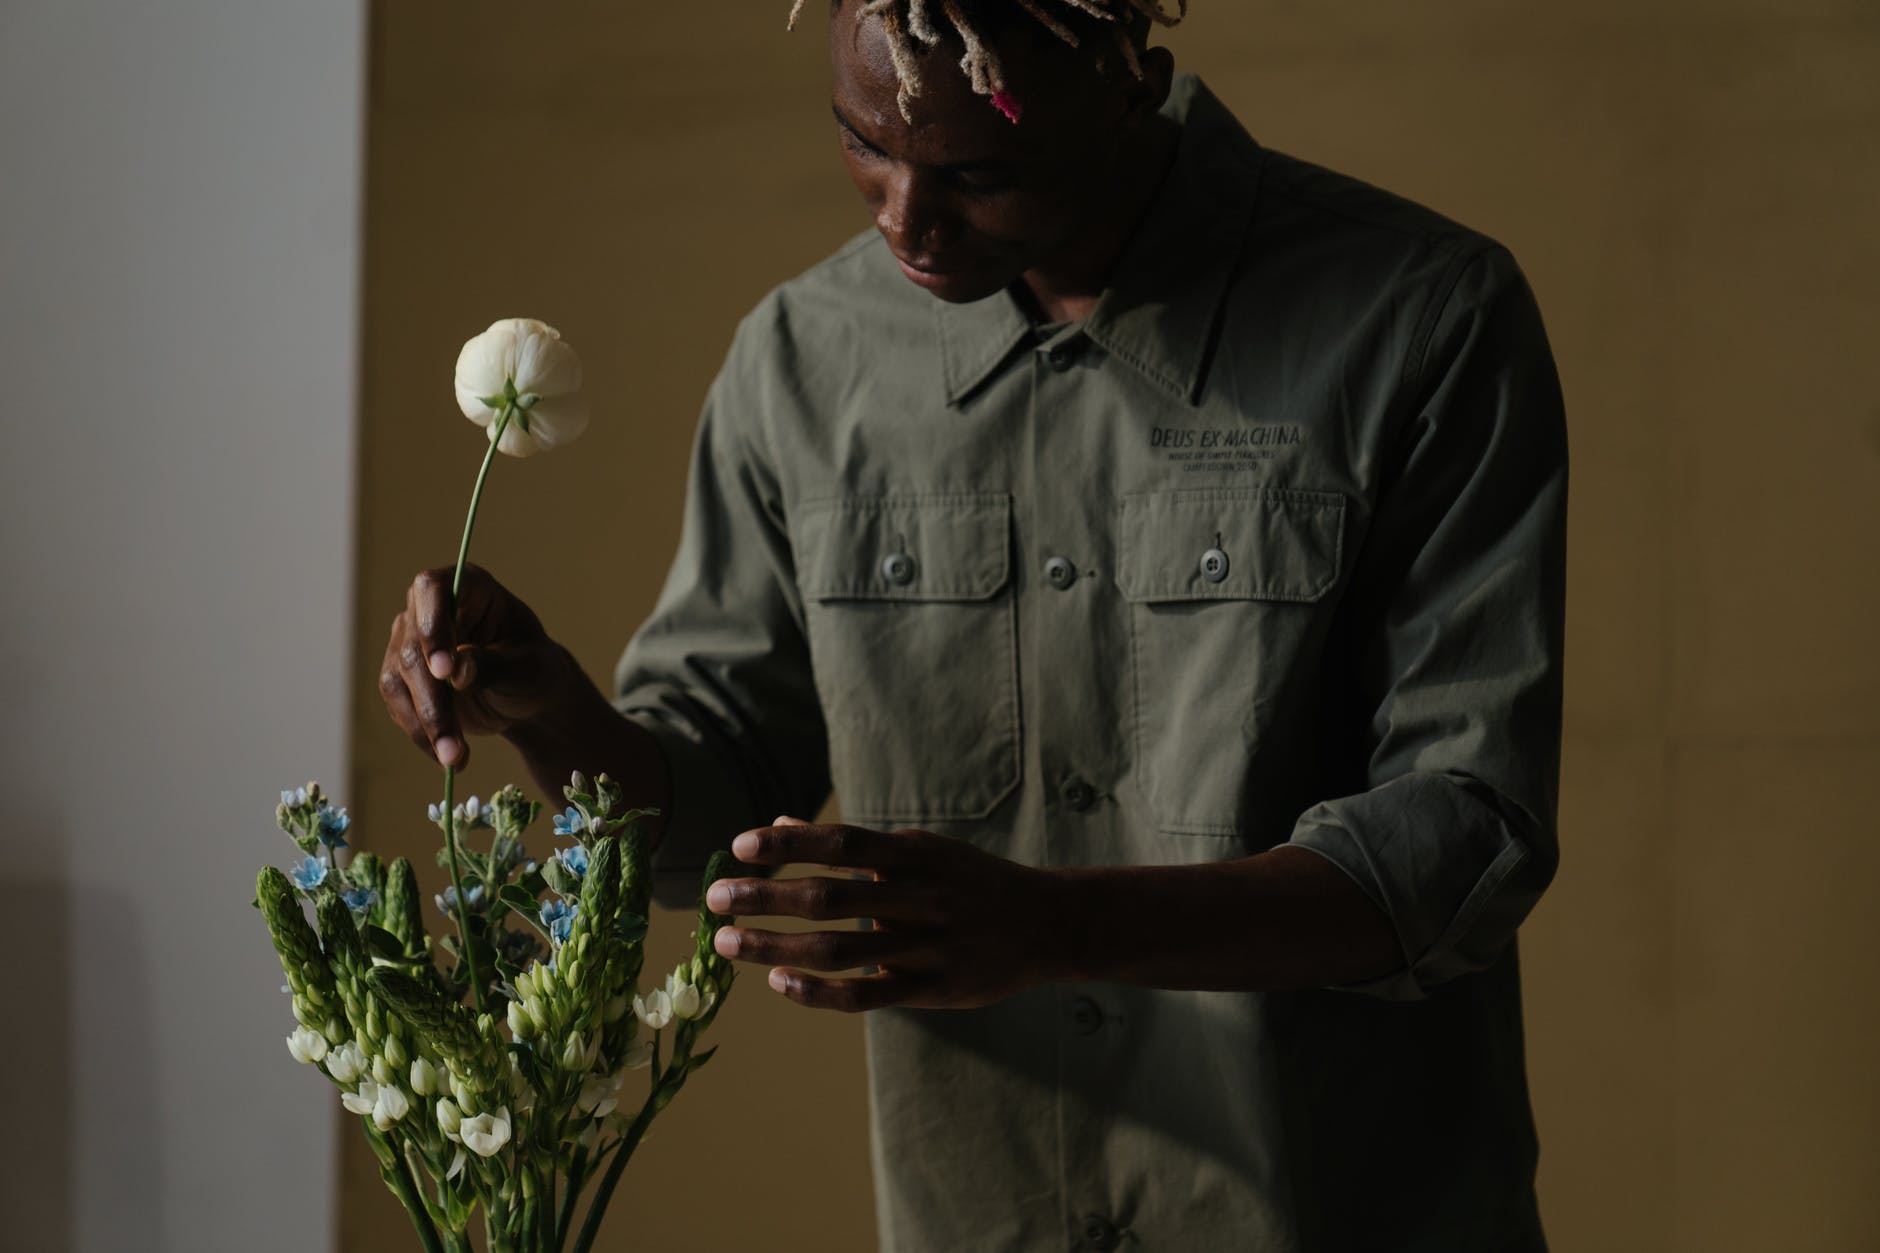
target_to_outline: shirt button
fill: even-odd
[[[1200,571],[1207,580],[1214,583],[1220,583],[1226,578],[1229,566],[1229,559],[1224,551],[1217,547],[1210,548],[1203,553],[1199,565]]]
[[[915,576],[915,563],[912,557],[905,553],[896,552],[887,556],[883,561],[881,567],[882,574],[890,583],[903,586],[912,582]]]
[[[1061,372],[1068,370],[1073,363],[1073,354],[1071,350],[1063,345],[1049,350],[1046,354],[1046,358],[1050,366],[1054,371]]]
[[[1060,556],[1053,556],[1045,563],[1044,572],[1051,585],[1060,590],[1066,590],[1075,583],[1077,576],[1076,567],[1068,560]]]
[[[1060,794],[1065,803],[1075,810],[1082,812],[1091,808],[1097,800],[1097,793],[1090,783],[1079,777],[1072,777],[1062,784]]]
[[[1104,1253],[1116,1249],[1121,1239],[1121,1232],[1113,1221],[1101,1215],[1089,1214],[1083,1218],[1082,1236],[1087,1247]]]
[[[1074,1030],[1081,1035],[1093,1035],[1100,1029],[1104,1020],[1104,1015],[1100,1007],[1088,997],[1078,997],[1073,1002],[1070,1009],[1070,1022]]]

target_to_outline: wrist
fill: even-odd
[[[1083,982],[1099,978],[1097,947],[1101,926],[1097,918],[1100,881],[1087,869],[1042,866],[1035,871],[1039,877],[1038,900],[1039,937],[1035,946],[1037,980],[1041,983]]]

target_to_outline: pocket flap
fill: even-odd
[[[1340,570],[1346,499],[1339,493],[1277,488],[1202,488],[1125,496],[1119,507],[1119,586],[1130,601],[1149,603],[1176,601],[1249,599],[1317,602],[1336,581]]]
[[[808,598],[913,601],[980,600],[995,596],[1009,579],[1011,497],[1003,493],[937,493],[882,496],[855,496],[803,503],[797,510],[793,530],[801,592]]]

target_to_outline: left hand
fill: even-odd
[[[710,888],[706,904],[720,914],[782,916],[816,920],[870,919],[874,928],[786,933],[735,925],[719,929],[714,946],[724,957],[771,965],[770,986],[801,1005],[852,1012],[885,1007],[962,1008],[989,1004],[1049,978],[1047,952],[1052,926],[1050,873],[1000,858],[961,840],[911,828],[885,832],[844,824],[813,824],[781,817],[775,825],[743,832],[732,843],[732,852],[745,863],[777,867],[801,862],[862,873],[868,878],[837,877],[721,879]],[[846,971],[874,966],[871,972],[836,979],[808,971]]]

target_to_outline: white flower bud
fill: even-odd
[[[287,1047],[296,1062],[307,1064],[317,1063],[328,1054],[328,1045],[324,1035],[303,1026],[298,1028],[286,1038]]]
[[[696,1018],[702,1011],[702,999],[697,988],[689,983],[678,983],[670,994],[673,1015],[682,1020],[690,1020]]]
[[[476,1093],[462,1076],[452,1071],[449,1078],[449,1084],[452,1095],[459,1106],[465,1110],[474,1110],[477,1104]]]
[[[624,993],[608,999],[603,1008],[602,1019],[604,1023],[611,1024],[621,1019],[628,1011],[630,1007],[628,999]]]
[[[410,1086],[415,1094],[421,1096],[431,1096],[439,1090],[440,1080],[437,1068],[425,1058],[420,1057],[411,1060],[409,1075]]]
[[[385,1055],[381,1054],[372,1058],[370,1068],[374,1083],[381,1085],[394,1083],[398,1073],[391,1065]]]
[[[409,1101],[403,1091],[393,1085],[387,1084],[378,1087],[371,1113],[375,1126],[381,1131],[387,1130],[409,1112]]]
[[[595,1035],[591,1043],[578,1032],[570,1034],[562,1048],[559,1059],[561,1069],[573,1073],[579,1073],[591,1069],[598,1051],[599,1037]]]
[[[349,1112],[364,1116],[371,1115],[377,1100],[378,1090],[377,1085],[368,1080],[361,1083],[357,1092],[342,1093],[342,1103]]]
[[[520,1041],[531,1039],[540,1031],[540,1025],[527,1010],[523,1001],[510,1001],[507,1010],[507,1022],[515,1038]]]
[[[453,1141],[458,1141],[462,1117],[461,1111],[456,1103],[446,1096],[437,1102],[436,1117],[440,1129],[447,1138]]]
[[[387,1035],[384,1047],[384,1054],[389,1065],[396,1069],[402,1070],[408,1063],[410,1055],[400,1036],[395,1031]]]
[[[357,1081],[365,1069],[365,1059],[357,1041],[348,1041],[330,1051],[326,1059],[326,1064],[329,1075],[334,1081],[343,1085],[350,1085]]]

